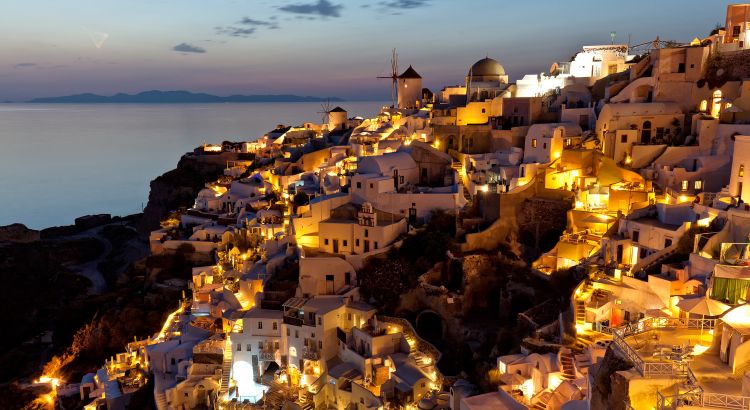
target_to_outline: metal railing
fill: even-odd
[[[627,343],[626,338],[657,329],[673,328],[694,329],[713,329],[717,319],[658,318],[649,318],[636,322],[627,324],[618,328],[612,328],[613,344],[627,360],[631,362],[639,373],[647,378],[656,377],[673,377],[686,378],[694,383],[695,377],[687,364],[673,361],[651,361],[647,362]]]
[[[657,409],[662,410],[673,410],[683,406],[691,406],[709,408],[740,410],[745,410],[750,409],[750,397],[706,392],[698,386],[696,388],[687,392],[679,394],[666,396],[660,392],[657,392]]]

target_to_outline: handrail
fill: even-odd
[[[659,318],[647,318],[637,322],[627,324],[618,328],[612,329],[613,344],[622,354],[625,358],[631,362],[641,375],[648,378],[667,376],[686,378],[694,384],[696,378],[687,364],[678,363],[670,361],[663,361],[647,362],[627,343],[626,338],[647,332],[651,330],[664,328],[713,329],[716,319]]]

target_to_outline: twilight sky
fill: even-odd
[[[501,62],[513,81],[525,74],[547,71],[552,61],[566,60],[584,44],[609,44],[611,31],[617,32],[617,42],[643,43],[659,35],[661,39],[688,42],[695,36],[706,36],[717,23],[723,23],[726,5],[734,2],[723,0],[543,0],[521,1],[462,0],[32,0],[0,0],[0,101],[88,92],[108,94],[159,89],[180,89],[224,95],[237,94],[292,93],[302,95],[337,96],[349,99],[382,99],[391,97],[388,81],[374,79],[389,72],[390,49],[397,47],[402,71],[411,63],[423,77],[426,86],[434,89],[461,82],[471,64],[487,54]]]

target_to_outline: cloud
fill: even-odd
[[[37,65],[36,63],[26,62],[22,62],[24,63],[19,63],[14,65],[14,68],[18,69],[31,68],[37,67]]]
[[[328,17],[341,17],[341,10],[345,7],[341,4],[335,4],[331,3],[327,0],[318,0],[318,3],[303,3],[291,4],[279,7],[279,10],[291,13],[317,16],[325,18]]]
[[[254,19],[248,17],[244,17],[243,19],[238,22],[238,24],[255,27],[266,27],[270,29],[278,29],[279,25],[275,22],[271,21],[266,21]]]
[[[206,53],[205,49],[200,47],[191,45],[187,43],[182,43],[178,45],[177,45],[172,48],[173,51],[175,51],[183,53]]]
[[[230,26],[220,26],[215,28],[216,33],[221,35],[225,35],[233,37],[240,37],[244,38],[249,37],[257,31],[255,27],[246,28]]]
[[[413,9],[429,5],[430,0],[393,0],[391,1],[384,1],[380,2],[380,5],[385,8],[400,9]]]
[[[277,16],[272,16],[269,21],[255,19],[248,17],[244,17],[233,26],[221,26],[215,27],[216,34],[234,37],[240,37],[245,38],[249,37],[258,31],[259,28],[265,28],[273,30],[281,28],[275,20]]]

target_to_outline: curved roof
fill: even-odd
[[[373,173],[371,174],[391,175],[393,170],[396,169],[403,170],[416,168],[416,163],[409,153],[403,152],[396,152],[373,156],[367,156],[361,159],[358,168],[358,173],[362,174]]]
[[[468,76],[502,76],[506,74],[503,66],[497,61],[488,57],[480,60],[473,64],[469,71]]]

